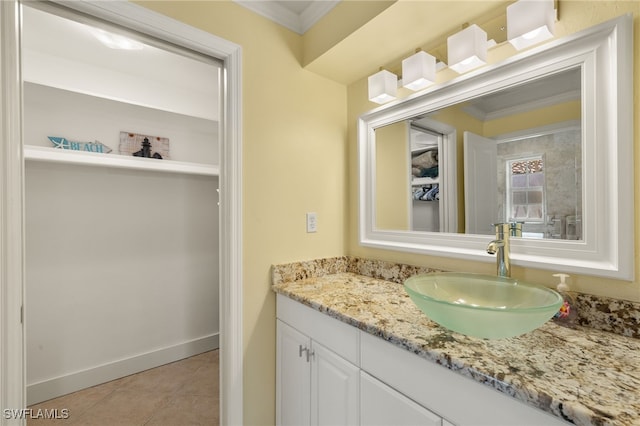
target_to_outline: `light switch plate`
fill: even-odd
[[[307,233],[313,233],[317,232],[317,213],[313,212],[310,212],[306,214],[306,225]]]

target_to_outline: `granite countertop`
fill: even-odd
[[[315,277],[298,277],[294,280],[274,280],[273,290],[312,308],[419,355],[531,405],[578,425],[640,425],[640,340],[581,326],[571,329],[559,326],[551,321],[534,331],[518,337],[496,340],[486,340],[469,337],[446,330],[427,318],[412,302],[401,284],[350,272],[338,272]]]

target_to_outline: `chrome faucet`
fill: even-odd
[[[510,236],[515,236],[520,237],[522,234],[522,223],[509,222],[507,223],[498,223],[493,225],[495,228],[497,238],[489,243],[486,250],[490,254],[496,254],[497,271],[497,275],[503,277],[511,277],[510,258]]]

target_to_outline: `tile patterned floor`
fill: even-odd
[[[119,379],[31,406],[32,417],[36,417],[39,409],[48,410],[58,409],[59,417],[63,417],[62,409],[68,410],[68,418],[62,419],[29,418],[27,422],[28,426],[46,426],[55,424],[61,426],[185,426],[189,425],[206,426],[219,426],[219,351],[215,350]]]

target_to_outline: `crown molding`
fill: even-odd
[[[263,16],[301,35],[307,31],[334,7],[339,3],[339,0],[332,0],[312,1],[306,9],[299,14],[283,5],[286,2],[246,0],[233,0],[235,3]]]

